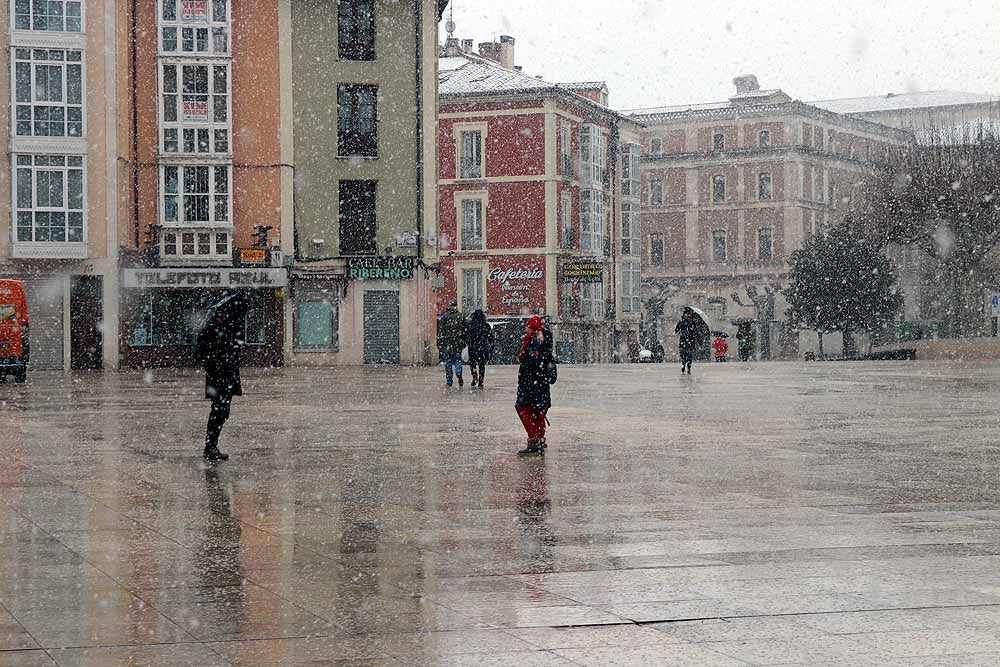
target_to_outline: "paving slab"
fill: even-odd
[[[554,396],[546,457],[518,459],[523,434],[512,408],[516,368],[496,367],[487,390],[445,389],[438,368],[248,369],[221,442],[231,461],[207,467],[198,456],[207,411],[201,374],[188,370],[106,373],[34,372],[28,385],[0,385],[0,662],[14,667],[116,665],[350,666],[395,665],[852,665],[904,667],[1000,664],[1000,459],[994,414],[1000,391],[1000,366],[891,362],[883,363],[701,364],[686,378],[672,365],[563,366]]]

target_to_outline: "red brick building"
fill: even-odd
[[[623,358],[629,344],[637,340],[640,317],[639,169],[641,124],[606,107],[607,90],[603,83],[553,84],[525,74],[513,66],[513,39],[505,36],[497,43],[481,43],[478,55],[471,52],[472,42],[450,39],[439,64],[439,240],[443,285],[438,301],[440,309],[454,299],[467,314],[480,307],[498,327],[501,360],[510,357],[523,329],[522,320],[535,312],[550,317],[560,354],[564,360],[603,362]]]

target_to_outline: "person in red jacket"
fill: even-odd
[[[712,344],[716,362],[722,362],[726,361],[726,357],[728,350],[728,343],[723,335],[717,335],[714,339]]]

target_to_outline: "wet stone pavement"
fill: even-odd
[[[897,667],[1000,665],[1000,449],[997,444],[1000,368],[915,363],[793,364],[698,365],[689,379],[674,366],[562,367],[546,458],[518,459],[523,436],[512,409],[514,368],[491,368],[487,390],[445,390],[438,369],[349,369],[248,371],[221,445],[234,459],[211,468],[201,463],[200,441],[207,411],[201,376],[193,372],[90,374],[34,373],[30,385],[0,385],[0,667],[184,666],[291,667],[402,665],[544,666],[651,665],[707,667],[766,665]]]

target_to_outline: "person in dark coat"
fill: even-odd
[[[692,308],[685,307],[681,317],[675,328],[675,333],[679,334],[679,350],[682,366],[682,374],[686,372],[690,376],[692,363],[698,347],[702,322]]]
[[[223,461],[230,457],[219,450],[218,441],[223,427],[230,415],[230,408],[233,397],[242,395],[240,372],[240,349],[243,343],[245,320],[249,307],[249,302],[243,294],[229,294],[211,309],[207,320],[196,341],[196,356],[204,364],[206,385],[205,397],[212,401],[206,430],[204,456],[206,461]]]
[[[466,344],[466,323],[465,316],[458,310],[457,302],[452,301],[438,320],[437,335],[437,344],[441,361],[445,366],[446,386],[451,387],[453,383],[452,377],[453,369],[460,388],[464,384],[462,369],[462,351]]]
[[[472,387],[484,387],[486,366],[492,358],[495,342],[494,335],[483,310],[477,309],[470,318],[466,333],[466,339],[468,347],[469,364],[472,375]]]
[[[738,351],[741,361],[747,362],[753,354],[754,342],[754,334],[751,321],[743,321],[738,324],[737,332],[736,336],[738,341]]]
[[[555,359],[553,353],[553,338],[540,316],[535,315],[528,319],[526,325],[526,332],[517,358],[519,363],[517,394],[515,408],[527,434],[527,447],[519,451],[518,455],[545,454],[546,414],[551,406],[550,384],[555,381]]]

